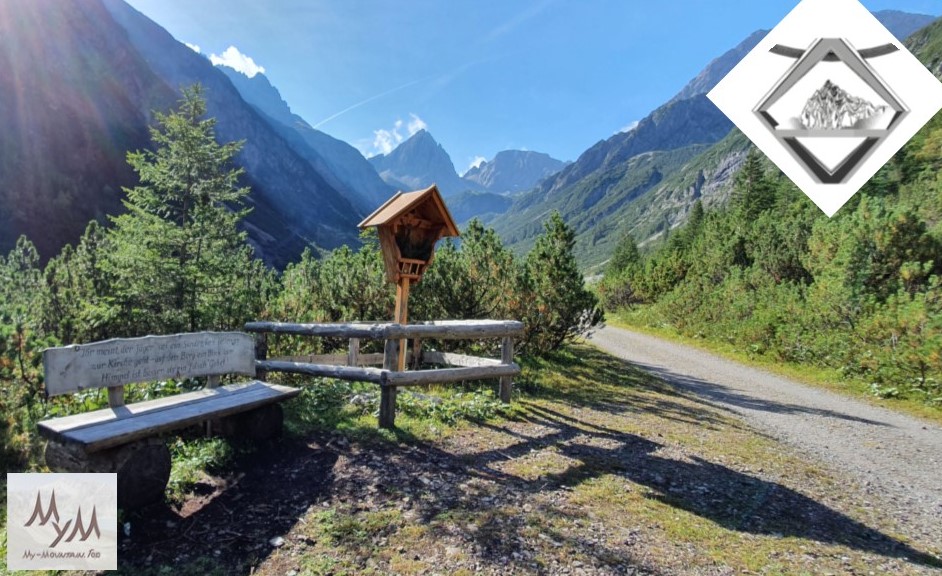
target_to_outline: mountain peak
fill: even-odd
[[[816,91],[805,105],[800,118],[802,126],[807,129],[814,129],[835,130],[854,127],[860,122],[870,118],[884,110],[886,106],[877,106],[865,99],[852,95],[828,79],[821,88]]]
[[[427,130],[420,129],[386,155],[375,156],[369,159],[379,174],[389,185],[404,189],[417,190],[435,183],[442,193],[447,196],[460,193],[474,186],[460,179],[449,155]]]
[[[464,175],[464,179],[481,185],[489,192],[501,194],[510,194],[528,190],[546,178],[556,173],[567,164],[544,153],[538,152],[518,150],[504,150],[496,154],[490,162],[483,162],[476,167],[471,169]]]

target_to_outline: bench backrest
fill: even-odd
[[[48,349],[43,354],[45,377],[45,392],[47,397],[76,392],[88,389],[108,388],[115,389],[131,383],[227,374],[239,374],[255,376],[255,345],[252,335],[238,332],[203,332],[113,340]]]

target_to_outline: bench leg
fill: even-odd
[[[170,475],[171,463],[170,453],[165,443],[155,438],[130,443],[111,449],[89,454],[79,447],[51,442],[46,445],[45,456],[46,464],[51,470],[65,472],[117,473],[118,489],[118,507],[125,510],[132,510],[163,499]]]
[[[212,428],[224,436],[259,441],[269,440],[281,436],[284,417],[282,407],[278,404],[269,404],[244,413],[221,419]]]

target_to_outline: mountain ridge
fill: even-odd
[[[553,175],[567,165],[567,163],[553,158],[548,154],[539,152],[518,150],[505,150],[497,153],[494,158],[470,169],[462,178],[476,183],[483,187],[487,192],[499,194],[511,194],[527,191],[544,179]]]
[[[325,177],[332,187],[344,194],[362,213],[370,213],[396,191],[381,179],[373,167],[361,153],[347,143],[315,129],[300,116],[292,112],[288,104],[263,73],[259,73],[251,78],[227,66],[217,66],[231,81],[245,101],[254,107],[273,124],[277,132],[283,136],[297,153],[306,159]]]

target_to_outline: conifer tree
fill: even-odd
[[[598,300],[594,294],[586,289],[583,275],[579,270],[574,254],[575,233],[565,222],[558,212],[554,212],[548,221],[544,223],[544,231],[528,255],[518,282],[518,291],[522,294],[521,301],[524,311],[520,316],[524,318],[527,332],[524,343],[536,353],[544,353],[559,349],[563,344],[586,334],[603,320],[603,314],[598,307]]]
[[[240,315],[233,312],[233,299],[245,283],[242,275],[259,271],[251,262],[251,253],[237,224],[249,212],[241,205],[249,189],[238,186],[242,169],[232,168],[232,160],[242,146],[241,142],[217,143],[215,139],[215,119],[205,117],[206,106],[201,87],[184,88],[178,109],[167,114],[156,113],[156,125],[150,129],[155,149],[128,153],[128,161],[141,178],[139,186],[125,189],[127,213],[114,218],[108,267],[114,276],[113,304],[117,309],[117,332],[136,333],[147,331],[170,332],[210,327],[222,327]]]

